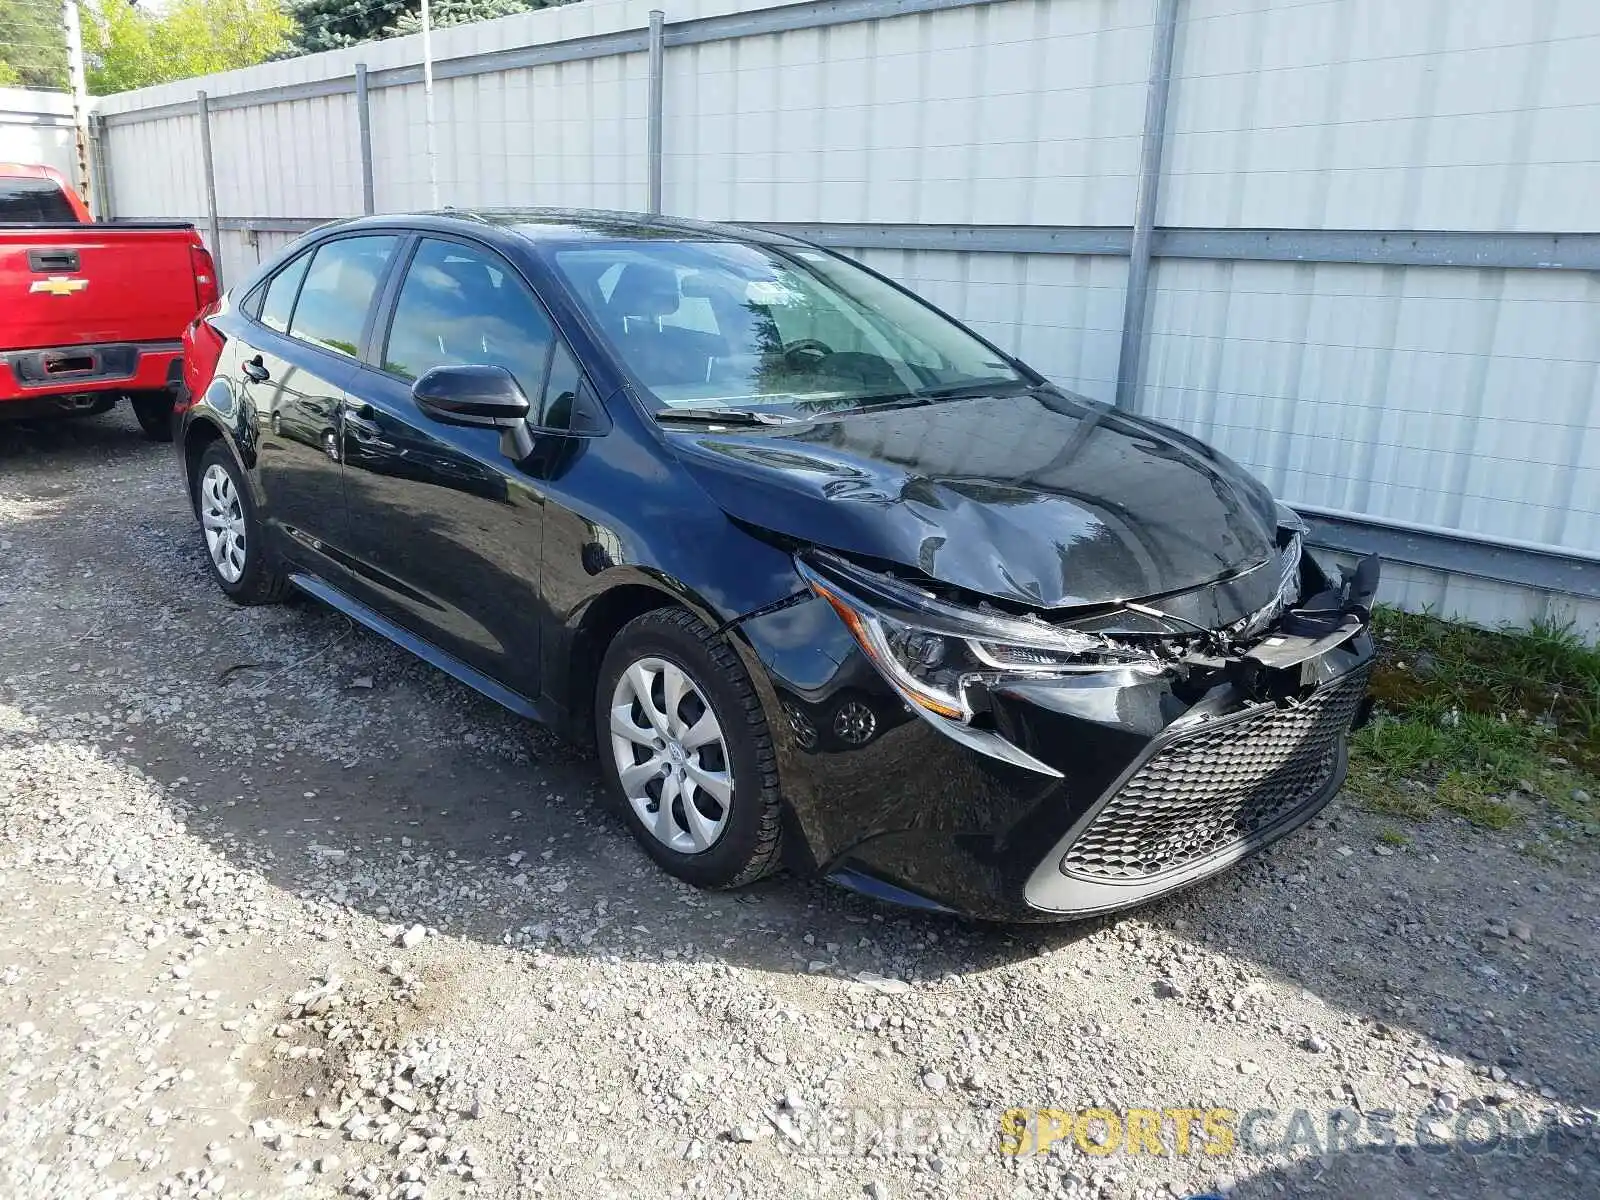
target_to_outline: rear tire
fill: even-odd
[[[174,395],[169,389],[160,391],[138,392],[129,394],[129,400],[139,425],[147,437],[158,442],[170,442],[173,437],[171,422],[174,404]]]
[[[227,596],[240,605],[280,603],[290,588],[288,580],[265,544],[262,525],[256,513],[242,473],[225,442],[218,440],[210,444],[202,455],[196,472],[195,500],[212,576]]]
[[[775,871],[780,864],[781,811],[775,749],[756,690],[732,646],[691,613],[678,607],[649,611],[626,625],[609,644],[600,668],[594,701],[596,740],[606,785],[641,847],[667,872],[699,887],[720,889],[747,885]],[[648,711],[640,694],[650,697]]]

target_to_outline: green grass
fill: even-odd
[[[1491,632],[1391,609],[1380,609],[1374,625],[1380,651],[1371,686],[1379,707],[1374,721],[1356,736],[1348,790],[1372,810],[1413,822],[1453,814],[1485,828],[1504,829],[1534,819],[1557,839],[1600,837],[1600,651],[1583,643],[1569,627],[1543,622],[1524,632]]]

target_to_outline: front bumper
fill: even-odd
[[[1367,630],[1302,665],[1293,695],[1256,700],[1230,675],[1192,681],[1122,674],[1017,683],[994,694],[996,726],[1011,743],[1061,774],[1056,778],[963,747],[917,716],[888,687],[821,601],[807,601],[745,623],[742,630],[765,669],[777,709],[768,719],[780,732],[780,770],[794,825],[815,869],[843,885],[906,904],[1007,921],[1069,919],[1131,907],[1213,875],[1305,823],[1336,793],[1345,775],[1348,732],[1365,711],[1365,682],[1374,650]]]

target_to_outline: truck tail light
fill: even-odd
[[[214,260],[210,252],[202,246],[191,246],[191,258],[198,305],[201,310],[206,309],[218,300],[220,295]]]

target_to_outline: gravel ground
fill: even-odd
[[[1311,827],[1224,878],[1115,922],[1010,930],[893,911],[813,882],[784,877],[739,894],[702,894],[660,875],[594,800],[593,762],[313,603],[238,610],[211,585],[169,449],[143,443],[129,416],[0,431],[0,1193],[8,1197],[235,1196],[872,1197],[1429,1196],[1600,1197],[1597,885],[1521,852],[1509,836],[1436,821],[1391,849],[1377,819],[1337,804]],[[1265,1109],[1248,1149],[1162,1130],[1163,1153],[1087,1153],[1070,1133],[1044,1154],[1004,1134],[1007,1109]],[[1329,1153],[1329,1122],[1366,1143],[1388,1109],[1398,1146],[1388,1153]],[[1078,1131],[1093,1151],[1105,1122]]]

